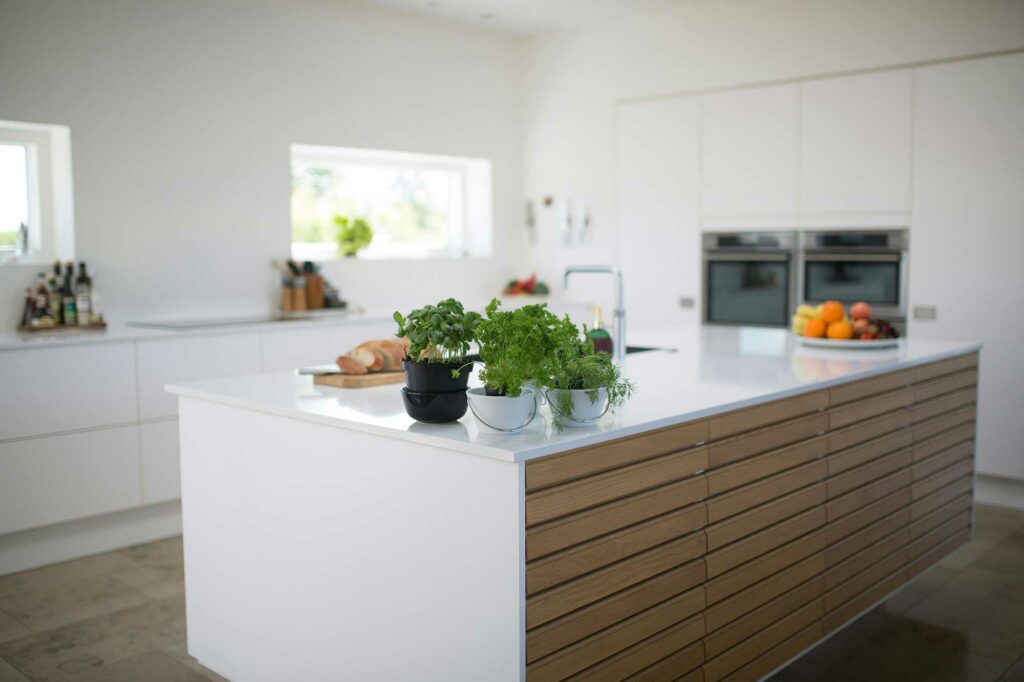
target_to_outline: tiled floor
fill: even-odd
[[[0,682],[48,681],[195,682],[224,679],[201,666],[186,654],[181,539],[172,539],[0,578]],[[978,506],[975,540],[893,597],[772,678],[772,682],[832,681],[911,682],[1024,682],[1024,513]]]

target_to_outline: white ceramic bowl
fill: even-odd
[[[583,427],[592,425],[608,411],[609,406],[607,389],[603,387],[597,389],[596,400],[591,400],[591,391],[585,390],[571,390],[551,389],[546,392],[546,396],[553,412],[564,426]],[[560,393],[570,393],[572,404],[571,414],[563,414],[559,408]]]
[[[521,395],[517,397],[495,396],[488,396],[484,387],[470,388],[467,394],[471,411],[478,422],[484,426],[496,431],[509,432],[516,432],[525,428],[535,418],[537,411],[537,394],[529,388],[523,388]]]

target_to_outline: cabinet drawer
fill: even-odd
[[[828,407],[828,390],[822,390],[735,411],[709,419],[709,438],[714,441],[771,424],[786,421],[802,415],[813,413]]]
[[[658,662],[629,678],[630,682],[661,682],[665,680],[675,680],[675,682],[703,682],[703,674],[699,667],[704,662],[704,649],[701,642],[695,642],[658,661]],[[673,650],[677,648],[677,643],[666,643],[658,647],[659,651],[653,652],[649,658],[654,658],[663,650]],[[661,637],[652,639],[651,647],[660,643]],[[688,671],[683,677],[677,677],[682,671]]]
[[[933,549],[923,553],[918,557],[910,562],[906,568],[908,579],[912,579],[940,561],[961,546],[969,542],[971,538],[970,529],[964,529],[957,532],[950,538],[943,541]]]
[[[139,412],[141,420],[173,416],[177,414],[177,396],[166,393],[165,388],[167,383],[194,381],[260,372],[259,337],[255,332],[214,336],[163,338],[137,342]]]
[[[974,422],[976,415],[976,407],[973,403],[955,410],[915,424],[913,428],[915,441],[923,441],[955,427]]]
[[[530,561],[588,540],[706,499],[707,492],[706,478],[702,476],[693,477],[543,524],[530,527],[526,533],[526,559]]]
[[[813,507],[824,503],[826,496],[825,483],[817,483],[794,492],[725,520],[711,525],[706,529],[708,548],[713,551]]]
[[[952,447],[927,459],[920,461],[913,465],[912,469],[914,481],[921,480],[942,470],[964,459],[973,458],[974,444],[972,440]]]
[[[721,468],[711,469],[708,473],[708,491],[710,495],[717,495],[752,482],[778,473],[816,459],[827,453],[827,440],[823,437],[818,437],[772,451],[765,454],[749,458]]]
[[[834,476],[900,449],[910,446],[913,442],[913,435],[911,431],[904,429],[871,440],[851,448],[832,454],[828,459],[828,472],[830,476]]]
[[[912,472],[908,469],[903,469],[829,501],[826,505],[828,520],[832,521],[863,508],[875,501],[880,500],[891,494],[908,489],[912,483]]]
[[[705,591],[708,604],[714,604],[813,554],[819,553],[825,549],[825,538],[823,530],[818,530],[782,546],[705,583]]]
[[[713,470],[744,459],[816,437],[828,430],[828,417],[826,412],[820,412],[745,433],[741,435],[711,443],[709,447],[709,467]]]
[[[885,414],[833,432],[828,434],[830,452],[834,453],[894,431],[906,428],[912,424],[912,414],[907,410],[900,410],[892,413]]]
[[[128,426],[33,439],[0,444],[0,533],[8,533],[111,512],[137,506],[141,503],[138,437],[137,426]]]
[[[956,536],[963,531],[969,532],[971,523],[971,511],[967,510],[957,514],[932,530],[913,541],[909,546],[910,558],[915,560],[942,544],[947,540]]]
[[[978,353],[971,353],[944,360],[926,364],[915,368],[914,379],[915,383],[922,382],[944,375],[978,367]]]
[[[911,537],[909,528],[904,527],[830,568],[825,573],[825,581],[826,589],[831,590],[839,585],[864,573],[874,565],[903,549],[910,543]]]
[[[974,404],[976,400],[976,389],[972,388],[964,389],[924,402],[915,404],[912,409],[914,421],[918,423],[964,406]]]
[[[696,616],[671,627],[662,633],[613,656],[597,665],[572,678],[575,681],[598,682],[617,682],[645,669],[665,656],[666,652],[679,651],[686,646],[686,655],[681,657],[685,667],[675,672],[682,672],[693,660],[703,661],[697,640],[704,634],[704,624],[701,616]],[[696,646],[687,646],[695,642]]]
[[[968,494],[963,494],[944,505],[914,520],[910,526],[911,539],[916,540],[964,512],[969,512],[972,507],[972,496]]]
[[[887,595],[906,583],[906,575],[905,570],[898,570],[881,581],[839,607],[827,613],[822,620],[822,627],[826,635],[853,619]]]
[[[527,662],[530,663],[613,625],[683,592],[690,590],[699,601],[699,610],[705,606],[702,584],[705,577],[703,561],[698,560],[670,570],[642,583],[616,593],[597,602],[528,631],[526,643]]]
[[[139,425],[141,462],[142,502],[148,504],[179,499],[181,495],[181,486],[178,424],[177,419],[143,424]]]
[[[972,476],[965,476],[944,487],[914,502],[911,508],[912,519],[916,520],[926,515],[958,497],[964,494],[972,493],[973,481]]]
[[[836,406],[886,392],[901,388],[913,383],[914,372],[912,369],[887,373],[880,376],[839,385],[829,389],[831,406]]]
[[[723,548],[709,553],[705,558],[709,577],[715,577],[750,560],[767,553],[780,545],[791,541],[826,524],[826,513],[824,507],[819,506],[802,513]]]
[[[931,494],[961,478],[970,474],[973,470],[973,460],[967,459],[959,462],[928,477],[915,482],[912,487],[913,498],[915,501]]]
[[[975,423],[972,421],[942,432],[932,437],[919,442],[913,448],[913,458],[915,462],[919,462],[943,451],[959,443],[969,442],[973,443],[976,434]]]
[[[875,522],[860,530],[830,545],[825,552],[827,566],[832,567],[854,554],[909,525],[911,521],[911,512],[909,508],[904,508]]]
[[[866,527],[882,518],[891,515],[909,505],[912,500],[911,490],[903,489],[860,510],[842,517],[828,524],[827,529],[827,538],[830,545],[853,533]]]
[[[914,386],[914,402],[922,402],[963,388],[974,387],[977,383],[977,374],[975,370],[970,370],[928,381]]]
[[[696,448],[688,451],[679,452],[532,493],[526,494],[526,525],[531,525],[547,521],[650,489],[691,476],[696,472],[704,470],[707,465],[707,448]]]
[[[710,498],[708,502],[709,522],[719,521],[799,489],[824,480],[827,466],[823,460],[817,460],[796,468],[739,488],[726,494]]]
[[[866,485],[900,469],[910,466],[912,459],[911,450],[905,449],[890,454],[857,467],[837,476],[829,478],[827,482],[829,499],[834,498]]]
[[[589,447],[566,453],[530,460],[526,465],[526,490],[531,491],[633,464],[662,455],[688,449],[707,439],[708,430],[707,422],[692,422],[633,437]]]
[[[897,573],[908,563],[909,553],[907,546],[903,545],[887,556],[867,568],[862,570],[845,582],[825,593],[825,605],[826,611],[833,611],[860,594],[868,591],[876,585],[885,581],[887,577]],[[826,576],[826,585],[828,580]]]
[[[707,608],[705,614],[708,632],[713,631],[723,626],[780,595],[822,573],[824,569],[824,558],[822,554],[816,554],[794,565],[727,599]]]
[[[72,346],[36,348],[0,352],[0,375],[3,379],[3,389],[0,393],[0,440],[6,440],[104,426],[136,422],[134,345],[130,343],[100,343]]]
[[[838,429],[887,413],[897,411],[910,405],[913,399],[912,389],[905,388],[882,394],[834,408],[829,410],[829,423],[831,429]]]

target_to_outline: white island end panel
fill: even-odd
[[[208,667],[232,679],[520,680],[523,662],[523,611],[522,465],[195,399],[180,399],[184,539],[189,653]]]

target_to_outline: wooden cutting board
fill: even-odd
[[[338,373],[314,375],[314,384],[318,385],[342,388],[364,388],[404,382],[404,371],[390,371],[388,372],[376,372],[359,375]]]

